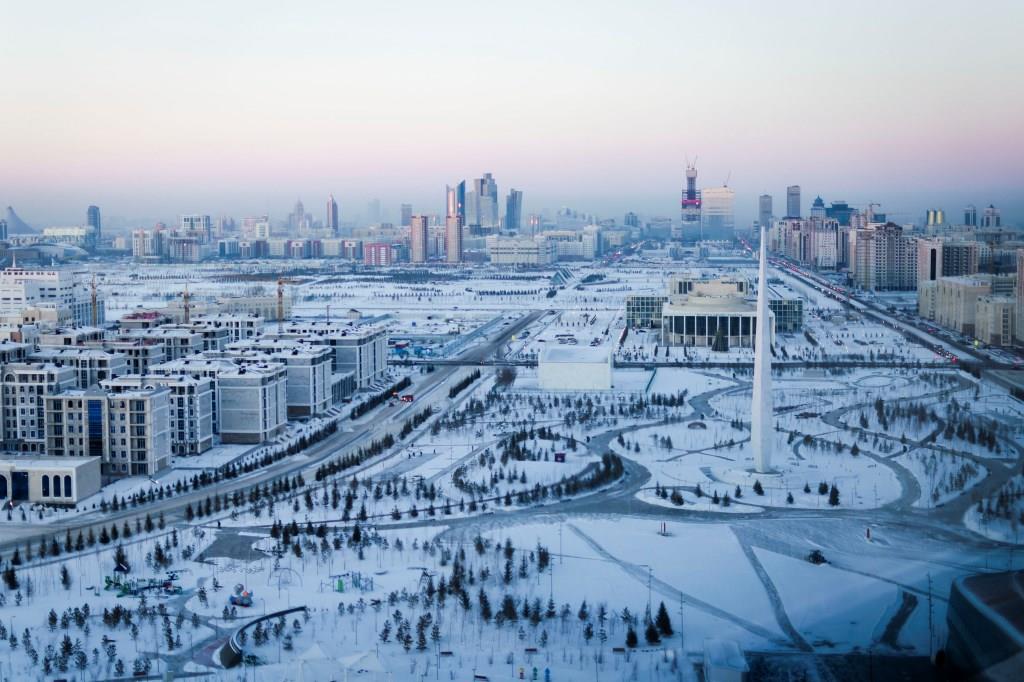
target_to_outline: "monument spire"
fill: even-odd
[[[754,348],[755,352],[752,395],[751,436],[755,470],[759,473],[771,472],[771,463],[773,418],[771,362],[771,323],[768,302],[767,265],[767,236],[766,227],[761,225],[757,304],[756,331]]]

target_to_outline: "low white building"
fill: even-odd
[[[59,505],[73,505],[99,492],[101,488],[101,476],[100,459],[91,457],[15,456],[11,457],[0,457],[0,500],[22,501]]]
[[[517,265],[536,266],[547,265],[555,261],[557,257],[557,251],[553,241],[543,237],[506,237],[494,235],[486,237],[486,243],[488,254],[492,263],[499,265]]]
[[[255,314],[214,313],[196,316],[192,319],[194,323],[216,328],[228,328],[230,339],[228,343],[232,343],[255,337],[263,331],[264,323],[264,318]]]
[[[546,390],[610,390],[612,386],[612,355],[608,347],[580,347],[549,344],[541,354],[538,366],[539,388]]]

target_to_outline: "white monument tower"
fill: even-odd
[[[771,323],[768,302],[767,267],[767,238],[766,227],[761,225],[761,234],[757,299],[757,314],[752,398],[751,435],[755,470],[759,473],[767,473],[771,471],[771,464],[773,417],[771,374]]]

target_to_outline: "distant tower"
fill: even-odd
[[[771,195],[767,194],[763,194],[759,196],[758,209],[758,219],[759,225],[764,226],[770,229],[772,225],[773,199]]]
[[[799,185],[795,185],[787,187],[787,212],[786,217],[791,218],[797,218],[801,217],[801,189]]]
[[[522,191],[511,189],[506,200],[505,229],[511,232],[519,233],[521,225]]]
[[[446,217],[445,237],[446,255],[446,261],[449,263],[461,263],[463,259],[463,231],[462,218],[457,215]]]
[[[686,180],[686,187],[682,190],[681,209],[681,222],[679,231],[673,234],[673,240],[695,242],[700,238],[701,226],[701,192],[696,188],[697,172],[695,165],[688,163],[685,174]]]
[[[99,244],[101,240],[101,217],[100,208],[94,205],[90,205],[87,210],[87,226],[94,228],[94,237],[96,244]]]
[[[818,195],[813,202],[810,212],[810,218],[817,218],[823,221],[827,216],[827,209],[822,198]]]
[[[989,207],[985,208],[983,213],[981,226],[986,228],[1001,227],[1001,210],[990,204]]]
[[[465,219],[465,200],[466,202],[465,180],[454,186],[446,186],[446,216],[458,216]]]
[[[400,225],[404,227],[411,225],[412,211],[412,205],[408,203],[403,203],[400,207]]]
[[[977,208],[973,205],[968,205],[964,210],[964,225],[969,226],[977,226],[978,222],[978,215]]]
[[[410,229],[411,263],[426,263],[428,251],[428,217],[418,215],[410,217]]]
[[[771,471],[773,406],[772,397],[771,352],[771,322],[768,304],[767,249],[767,231],[762,225],[761,234],[757,301],[751,423],[751,439],[755,471],[759,473],[767,473]]]
[[[339,230],[339,212],[338,205],[333,196],[333,194],[330,194],[328,199],[326,209],[326,219],[325,226],[334,236],[338,236]]]

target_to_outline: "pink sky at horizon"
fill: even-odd
[[[8,6],[3,12],[0,63],[5,64],[6,105],[0,109],[0,198],[32,224],[73,220],[96,202],[110,215],[169,218],[192,211],[233,214],[286,213],[298,195],[315,212],[332,191],[349,215],[361,212],[367,199],[378,196],[389,206],[408,200],[425,212],[440,211],[444,184],[493,171],[501,189],[524,189],[527,212],[564,205],[595,212],[633,210],[673,215],[686,156],[698,155],[702,186],[717,186],[730,174],[740,220],[753,215],[757,194],[768,190],[780,207],[786,184],[802,184],[805,205],[818,193],[830,199],[905,201],[907,211],[922,211],[930,200],[955,213],[965,202],[1019,204],[1024,172],[1024,88],[1024,49],[1014,31],[1024,17],[1021,3],[991,2],[973,9],[962,3],[650,2],[631,8],[613,2],[519,3],[301,3],[289,8],[267,3],[178,3],[170,7],[111,2]]]

